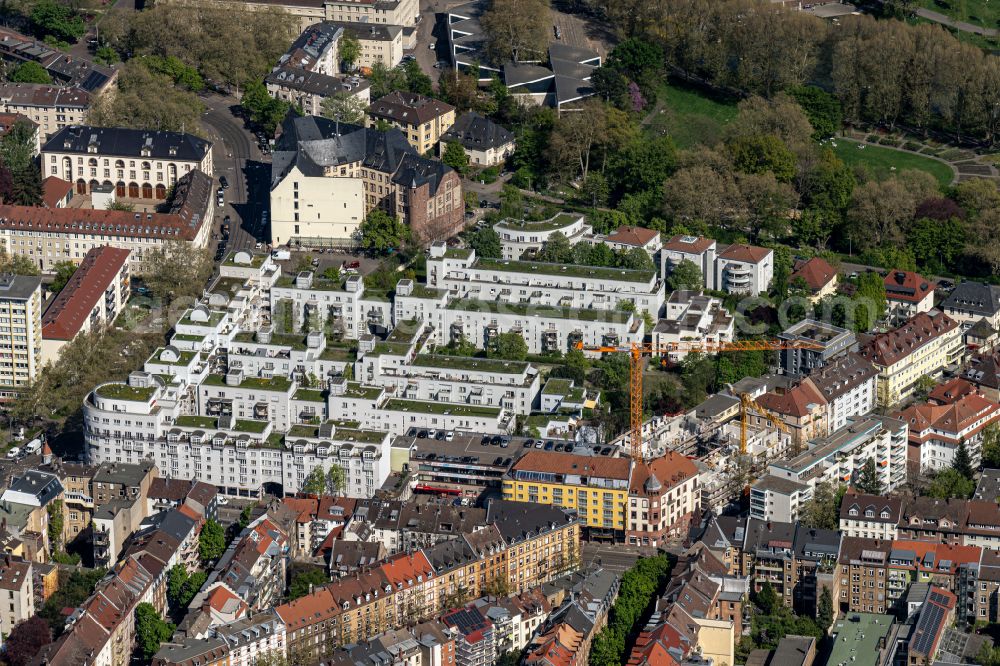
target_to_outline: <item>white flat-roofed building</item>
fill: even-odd
[[[427,286],[447,290],[459,298],[505,303],[555,306],[565,308],[600,310],[618,310],[624,300],[633,303],[637,313],[647,312],[654,317],[659,317],[665,297],[664,286],[655,271],[648,271],[549,263],[479,258],[472,249],[448,249],[444,243],[433,243],[427,263]]]
[[[568,240],[571,245],[581,241],[592,233],[592,227],[586,223],[582,215],[570,213],[561,213],[549,219],[539,222],[504,219],[493,226],[501,241],[503,260],[518,260],[526,253],[539,252],[553,234],[560,233]]]
[[[827,436],[811,440],[806,451],[788,460],[772,462],[768,471],[772,476],[807,484],[814,488],[819,482],[828,481],[835,487],[839,485],[851,485],[857,482],[866,461],[870,459],[875,460],[883,490],[888,493],[907,481],[907,450],[908,428],[905,422],[893,418],[870,415],[852,420],[843,428]]]
[[[751,486],[750,505],[750,517],[761,520],[781,522],[797,522],[802,507],[813,497],[812,489],[809,485],[767,474]]]
[[[308,317],[311,326],[321,329],[325,327],[338,330],[348,339],[357,339],[374,327],[381,327],[384,331],[392,327],[393,309],[387,293],[366,290],[362,276],[353,275],[343,280],[331,280],[317,276],[312,272],[303,272],[293,277],[287,275],[280,278],[270,290],[271,310],[277,332],[285,332],[278,310],[286,305],[291,307],[292,330],[299,331]]]
[[[660,319],[653,330],[653,341],[656,346],[685,341],[712,342],[725,342],[734,340],[734,317],[725,309],[721,300],[696,291],[685,291],[680,290],[672,292],[666,302],[664,316]],[[683,358],[686,353],[677,353],[670,356],[675,359]]]
[[[564,352],[581,343],[586,346],[619,345],[642,341],[644,337],[644,322],[639,314],[618,310],[578,309],[564,307],[467,299],[453,299],[443,313],[442,343],[464,340],[480,348],[486,348],[493,336],[503,333],[517,332],[525,339],[529,353]]]

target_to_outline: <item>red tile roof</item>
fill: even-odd
[[[889,300],[917,303],[921,301],[930,293],[934,291],[936,284],[914,272],[897,270],[889,272],[885,277],[884,281],[886,296]]]
[[[967,437],[971,434],[965,431],[979,421],[982,421],[976,431],[1000,418],[1000,406],[977,393],[963,397],[948,405],[920,404],[911,406],[894,416],[909,424],[909,438],[911,442],[919,443],[929,439],[939,440],[946,439],[957,441],[960,436]]]
[[[814,292],[820,291],[832,281],[836,280],[837,272],[826,260],[821,257],[813,257],[806,261],[799,263],[790,277],[790,281],[800,278],[805,281],[806,285]]]
[[[42,200],[45,207],[50,209],[57,208],[59,203],[73,190],[73,184],[55,176],[49,176],[42,181]]]
[[[773,251],[767,248],[740,244],[734,244],[727,247],[719,256],[719,258],[756,264],[764,260]]]
[[[658,493],[662,494],[686,480],[698,474],[697,468],[693,461],[681,454],[673,451],[668,451],[664,455],[654,459],[649,462],[635,465],[632,472],[630,483],[630,493],[645,494],[645,485],[651,474],[655,476],[661,487]]]
[[[954,402],[965,396],[978,393],[978,389],[971,383],[961,378],[956,377],[942,384],[935,386],[928,395],[929,400],[942,404],[949,404]]]
[[[630,460],[625,458],[613,458],[581,455],[570,453],[553,452],[532,450],[521,457],[513,466],[512,471],[531,471],[562,474],[578,474],[586,476],[627,480],[629,476]]]
[[[681,252],[692,254],[699,254],[710,248],[716,241],[710,238],[689,236],[685,235],[675,235],[662,246],[667,250]]]
[[[44,339],[54,340],[71,340],[78,334],[93,310],[103,297],[105,292],[114,282],[119,272],[128,260],[131,251],[108,246],[92,248],[87,254],[64,288],[56,297],[46,310],[42,319]]]
[[[651,241],[658,236],[659,232],[647,228],[631,226],[621,226],[614,232],[606,237],[608,242],[634,246],[637,247],[644,247]]]
[[[765,409],[781,416],[803,417],[811,414],[814,410],[810,409],[810,405],[822,407],[827,401],[811,382],[804,382],[783,393],[767,393],[757,398],[757,402]]]
[[[10,205],[0,205],[0,227],[24,230],[38,230],[53,233],[75,234],[79,233],[128,238],[151,238],[171,240],[193,240],[204,222],[207,210],[211,210],[213,189],[213,179],[200,171],[194,170],[177,181],[173,206],[170,213],[136,213],[123,211],[68,208],[52,208]]]
[[[886,367],[891,366],[908,356],[913,352],[941,336],[955,329],[959,324],[942,312],[938,312],[933,315],[926,313],[919,313],[899,327],[891,331],[874,336],[858,353],[879,366]]]

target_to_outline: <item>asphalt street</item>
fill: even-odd
[[[230,184],[224,193],[225,205],[216,211],[216,230],[226,215],[232,217],[230,238],[226,247],[227,251],[254,248],[257,242],[267,243],[269,233],[262,220],[262,214],[267,209],[266,195],[268,191],[270,165],[265,163],[252,135],[244,128],[243,121],[232,113],[237,107],[233,98],[216,95],[205,95],[203,100],[208,110],[202,118],[214,144],[214,163],[216,177],[224,175]]]

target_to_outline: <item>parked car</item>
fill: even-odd
[[[223,175],[219,177],[219,181],[222,188],[222,189],[226,189],[230,186],[229,185],[228,181],[224,175]]]

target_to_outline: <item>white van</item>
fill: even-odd
[[[32,440],[26,445],[24,449],[26,454],[29,455],[37,453],[41,449],[42,445],[42,441],[37,438]]]
[[[16,459],[20,455],[21,451],[19,447],[12,447],[8,452],[7,457],[10,459]]]

